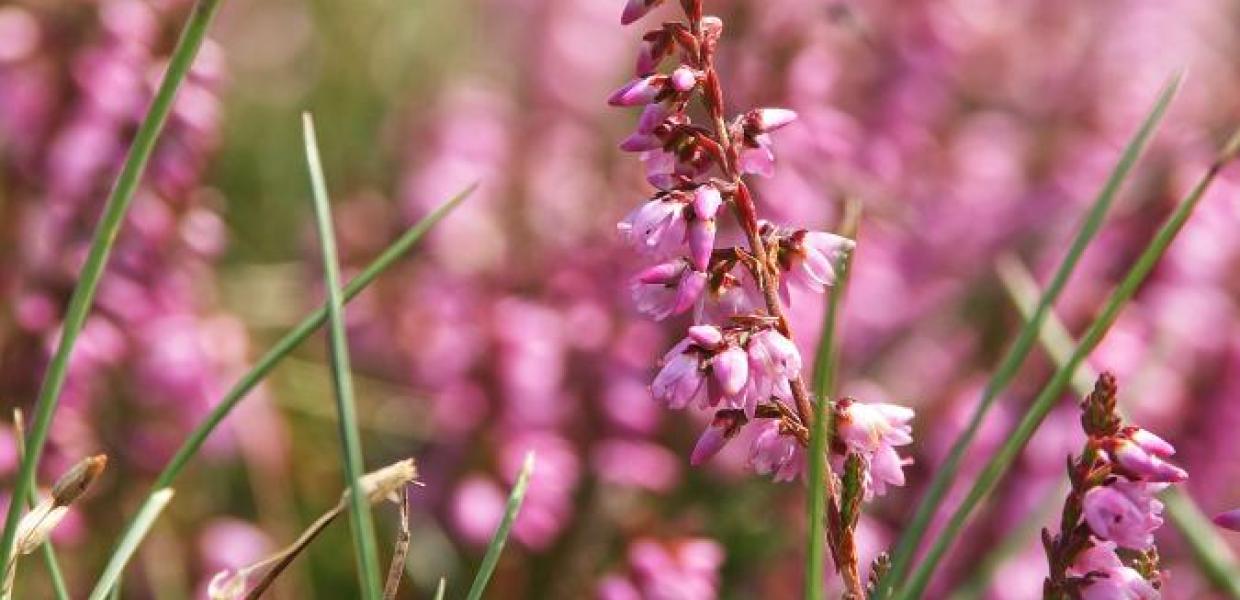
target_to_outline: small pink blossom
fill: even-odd
[[[1164,460],[1157,455],[1150,452],[1139,443],[1127,438],[1120,437],[1110,440],[1108,451],[1116,463],[1130,474],[1142,480],[1153,482],[1177,483],[1189,479],[1186,471]]]
[[[638,106],[652,103],[663,92],[669,76],[656,74],[632,80],[616,91],[609,97],[608,103],[614,106]]]
[[[627,0],[621,18],[622,25],[628,25],[640,19],[664,1],[662,0]]]
[[[653,266],[640,273],[635,279],[631,287],[634,300],[639,311],[661,321],[672,315],[684,313],[694,306],[702,295],[707,283],[707,276],[704,272],[692,269],[685,259],[678,259]]]
[[[1213,522],[1220,527],[1234,531],[1240,531],[1240,509],[1234,509],[1217,515],[1213,518]]]
[[[1074,563],[1068,570],[1068,574],[1077,577],[1087,578],[1088,582],[1081,589],[1081,599],[1086,600],[1157,600],[1160,596],[1159,592],[1135,570],[1124,565],[1115,551],[1116,544],[1108,542],[1100,542],[1081,552]]]
[[[696,399],[700,398],[705,385],[706,377],[701,362],[701,355],[690,340],[683,340],[671,349],[663,358],[663,366],[652,383],[651,389],[654,399],[673,409],[681,409],[686,407]]]
[[[621,238],[641,253],[658,257],[670,256],[678,253],[686,238],[686,222],[684,216],[686,205],[674,200],[662,198],[657,198],[648,201],[632,211],[617,226]]]
[[[762,420],[758,426],[762,429],[752,443],[749,460],[751,466],[758,473],[764,475],[771,474],[776,481],[792,481],[803,473],[805,465],[805,451],[792,435],[783,435],[780,430],[780,424],[773,420]]]
[[[1150,549],[1154,542],[1154,531],[1164,523],[1161,515],[1164,506],[1152,495],[1164,488],[1167,484],[1153,484],[1120,479],[1110,484],[1093,488],[1086,493],[1083,502],[1084,514],[1092,532],[1102,539],[1112,541],[1122,547],[1138,550]]]
[[[787,285],[816,293],[823,293],[826,288],[834,285],[837,277],[836,268],[843,256],[855,248],[855,241],[835,234],[802,230],[792,234],[784,248],[783,262],[787,273],[786,279]]]

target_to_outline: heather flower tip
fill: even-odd
[[[640,19],[652,10],[662,0],[627,0],[621,16],[621,25],[628,25],[633,23]]]
[[[1219,527],[1233,531],[1240,532],[1240,508],[1238,508],[1217,515],[1211,520]]]

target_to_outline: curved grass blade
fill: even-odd
[[[967,425],[953,445],[943,463],[936,471],[911,521],[905,528],[893,552],[891,569],[879,587],[878,596],[884,597],[890,594],[896,582],[902,581],[933,517],[938,511],[960,468],[960,461],[976,436],[986,415],[998,396],[1012,381],[1035,344],[1038,327],[1066,285],[1084,252],[1098,232],[1114,200],[1164,115],[1181,82],[1181,74],[1174,74],[1165,85],[1140,128],[1129,142],[1096,198],[1040,301],[1033,317],[1021,330],[984,389],[982,396]]]
[[[267,351],[246,374],[242,376],[216,405],[202,422],[191,432],[173,457],[157,477],[152,494],[171,485],[201,448],[210,435],[242,400],[272,371],[279,362],[327,321],[326,306],[315,310]],[[356,297],[385,271],[410,251],[417,242],[439,222],[446,217],[477,188],[477,184],[473,184],[423,218],[387,248],[344,288],[343,295],[346,302]],[[137,526],[136,521],[130,521],[127,532]]]
[[[1088,328],[1066,362],[1055,373],[1036,398],[1015,430],[990,460],[925,557],[898,597],[908,599],[920,597],[943,557],[961,531],[973,511],[994,488],[1018,454],[1066,389],[1077,369],[1101,341],[1121,311],[1150,273],[1179,233],[1224,165],[1240,151],[1240,130],[1228,142],[1213,164],[1164,223],[1109,297],[1098,315]],[[1040,322],[1035,331],[1042,329]]]
[[[513,525],[522,505],[535,465],[535,456],[532,451],[526,454],[523,465],[508,499],[505,514],[493,538],[490,543],[467,596],[467,600],[480,600],[495,569]],[[441,590],[443,585],[441,579]]]
[[[831,428],[830,421],[833,415],[830,398],[833,392],[836,371],[838,364],[838,318],[851,269],[853,252],[842,257],[837,266],[837,279],[829,294],[822,332],[817,347],[813,375],[813,388],[815,396],[815,417],[812,425],[809,462],[809,481],[807,491],[809,526],[805,566],[804,597],[811,600],[820,600],[825,597],[826,537],[825,520],[828,501],[833,495],[831,477],[826,459],[827,441]]]
[[[30,438],[27,442],[28,453],[22,462],[11,497],[25,499],[35,484],[34,478],[67,375],[71,353],[90,311],[97,289],[123,221],[172,106],[178,89],[188,72],[222,0],[197,0],[172,54],[155,96],[138,129],[104,207],[68,307],[57,346],[38,394]],[[12,552],[17,522],[21,515],[23,502],[10,502],[0,542],[0,565],[7,564]]]
[[[118,583],[124,569],[161,512],[171,500],[174,493],[172,489],[165,488],[149,496],[137,514],[134,524],[125,534],[90,595],[88,600],[103,600],[109,596]]]
[[[1187,542],[1199,569],[1217,590],[1226,593],[1231,598],[1240,599],[1240,565],[1230,548],[1193,500],[1182,488],[1171,486],[1161,494],[1170,521]],[[1003,257],[999,262],[998,269],[1005,288],[1024,316],[1028,318],[1032,311],[1032,298],[1038,294],[1036,282],[1027,269],[1012,257]],[[1040,340],[1043,347],[1057,364],[1066,364],[1075,344],[1066,328],[1052,312],[1048,317],[1041,330]],[[1092,392],[1092,383],[1098,376],[1088,365],[1083,365],[1078,376],[1073,379],[1072,387],[1078,396],[1084,396]]]
[[[315,217],[320,242],[327,300],[331,370],[338,415],[338,425],[344,469],[349,489],[348,500],[354,543],[354,549],[363,596],[369,600],[378,600],[381,596],[377,544],[375,540],[373,518],[361,480],[365,472],[354,398],[354,392],[344,319],[338,260],[327,189],[320,159],[312,116],[303,112],[303,128],[306,157],[313,195]]]

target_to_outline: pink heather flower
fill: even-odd
[[[1124,469],[1137,478],[1152,482],[1178,483],[1188,479],[1188,474],[1182,469],[1164,460],[1158,456],[1150,452],[1139,443],[1128,438],[1114,438],[1108,449],[1115,462]]]
[[[669,115],[668,109],[662,103],[653,103],[646,106],[639,119],[636,131],[620,143],[620,149],[631,152],[642,152],[660,149],[664,143],[655,134],[655,130],[666,121]]]
[[[778,108],[762,108],[752,112],[752,119],[754,127],[758,133],[765,133],[777,130],[795,121],[798,117],[797,113],[793,110]]]
[[[816,293],[823,293],[826,287],[833,286],[837,277],[836,266],[844,254],[855,249],[855,241],[831,233],[802,230],[792,235],[791,244],[787,251],[785,267],[788,271],[786,278],[787,285]]]
[[[675,255],[684,243],[686,236],[685,205],[677,201],[663,198],[657,198],[648,201],[632,211],[616,226],[622,239],[641,253],[661,257]]]
[[[774,176],[774,168],[775,158],[772,148],[773,143],[769,135],[761,134],[753,137],[754,146],[747,145],[742,149],[739,159],[739,166],[742,173],[770,177]]]
[[[733,345],[714,355],[710,362],[713,377],[710,383],[711,391],[711,404],[716,405],[723,399],[727,408],[744,408],[744,398],[742,394],[749,380],[748,358],[746,352],[739,347]]]
[[[694,192],[694,196],[693,205],[695,213],[699,219],[706,220],[714,220],[723,201],[719,190],[712,185],[701,185]]]
[[[1159,592],[1135,570],[1124,565],[1116,553],[1114,543],[1101,542],[1081,552],[1077,557],[1076,562],[1067,570],[1070,576],[1088,578],[1088,583],[1081,588],[1081,599],[1086,600],[1156,600],[1160,598]]]
[[[670,76],[670,83],[673,89],[679,92],[683,93],[691,91],[697,84],[697,75],[694,70],[686,66],[680,66],[673,71]]]
[[[668,81],[668,76],[657,74],[632,80],[616,91],[609,97],[608,103],[614,106],[638,106],[653,103],[663,90]]]
[[[746,421],[741,415],[733,411],[719,411],[711,422],[703,432],[695,445],[690,458],[690,466],[698,466],[710,460],[738,433]]]
[[[1154,531],[1164,523],[1160,516],[1164,505],[1152,496],[1167,484],[1153,484],[1119,479],[1111,484],[1093,488],[1086,493],[1083,502],[1084,514],[1092,532],[1100,538],[1114,542],[1122,547],[1138,550],[1148,550],[1154,543]]]
[[[718,348],[723,342],[723,334],[719,327],[712,325],[695,325],[688,328],[688,335],[696,344],[705,349],[709,350]]]
[[[663,0],[627,0],[621,18],[622,25],[628,25],[638,20],[647,14],[654,8],[661,4]]]
[[[1220,514],[1214,517],[1213,521],[1217,526],[1234,531],[1240,531],[1240,509],[1234,509]]]
[[[711,255],[714,249],[717,227],[714,219],[699,219],[693,221],[689,226],[688,237],[691,258],[694,268],[699,271],[706,271],[709,266]]]
[[[1171,444],[1155,434],[1144,429],[1137,428],[1129,434],[1129,437],[1148,453],[1161,458],[1168,458],[1175,454],[1175,448]]]
[[[910,422],[915,414],[913,410],[902,406],[884,403],[868,404],[845,399],[840,402],[841,413],[837,425],[838,434],[853,451],[860,452],[874,452],[885,446],[899,446],[911,443],[912,439]]]
[[[684,313],[696,304],[701,297],[707,283],[707,276],[704,272],[692,269],[685,259],[677,259],[650,267],[638,274],[631,286],[633,297],[639,311],[661,321],[672,315]]]
[[[772,329],[767,329],[758,332],[751,336],[746,347],[749,358],[751,384],[754,388],[754,394],[759,401],[773,395],[786,399],[791,397],[788,380],[800,375],[802,359],[794,343],[779,332]]]
[[[652,394],[655,400],[673,409],[682,409],[701,396],[705,385],[706,378],[701,362],[701,355],[687,338],[675,346],[663,357],[663,366],[651,385]]]
[[[901,486],[905,483],[903,467],[911,461],[900,457],[895,447],[911,443],[912,439],[910,422],[914,415],[914,410],[904,407],[887,403],[865,404],[845,398],[837,405],[837,433],[852,452],[859,453],[867,459],[870,467],[866,473],[865,486],[865,498],[885,495],[888,485]],[[843,464],[843,457],[836,454],[833,459],[840,468]]]
[[[793,436],[781,434],[779,423],[774,420],[764,420],[758,425],[761,430],[752,443],[749,460],[751,467],[761,475],[772,474],[775,480],[783,482],[795,480],[804,471],[805,459],[804,450]]]

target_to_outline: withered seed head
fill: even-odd
[[[51,491],[53,503],[57,506],[68,506],[81,496],[105,469],[107,462],[107,455],[99,454],[81,460],[57,480]]]

